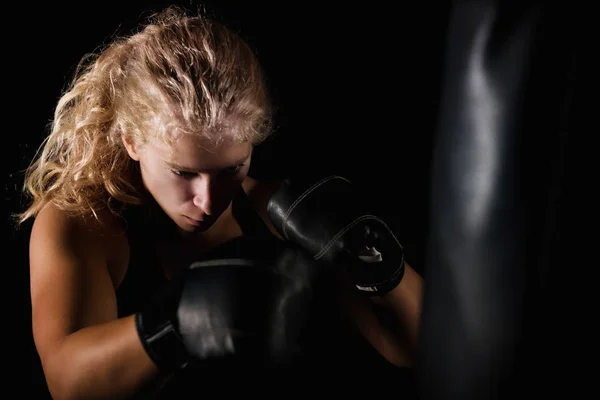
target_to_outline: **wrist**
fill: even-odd
[[[403,278],[396,287],[379,297],[374,297],[378,303],[390,309],[395,311],[397,315],[402,315],[404,319],[414,320],[420,314],[423,291],[423,278],[407,263],[405,263],[405,272]],[[414,324],[408,324],[412,326]]]
[[[162,286],[151,300],[147,303],[143,309],[136,313],[134,319],[137,332],[147,354],[162,372],[170,372],[185,367],[190,359],[180,332],[177,315],[182,286],[182,280],[173,280]]]
[[[147,312],[139,312],[135,314],[135,324],[138,335],[146,352],[150,358],[156,365],[161,372],[171,372],[178,369],[184,368],[189,362],[189,357],[179,333],[171,321],[167,320],[160,322],[156,320],[153,316]]]
[[[403,279],[405,271],[404,253],[403,248],[395,239],[392,234],[391,239],[379,244],[378,248],[365,247],[366,251],[359,251],[357,255],[353,256],[349,265],[348,271],[354,281],[356,289],[368,296],[383,296],[396,288]]]

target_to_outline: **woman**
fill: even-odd
[[[258,241],[268,247],[282,239],[267,217],[267,202],[277,184],[259,182],[248,175],[253,149],[270,135],[271,108],[259,61],[242,39],[222,25],[202,17],[189,17],[176,8],[169,8],[153,17],[137,34],[114,41],[79,70],[72,84],[58,102],[51,132],[27,173],[25,185],[33,201],[20,217],[21,222],[34,218],[30,241],[30,268],[33,334],[48,385],[53,398],[128,398],[150,393],[168,392],[165,377],[176,385],[185,385],[182,370],[170,369],[165,372],[149,350],[137,318],[162,286],[181,277],[192,262],[243,255],[244,251],[256,251]],[[333,312],[318,320],[327,325],[312,352],[315,368],[323,358],[328,367],[364,365],[367,371],[377,363],[400,371],[411,366],[416,345],[422,281],[408,264],[399,286],[373,301],[341,286],[340,306],[348,313]],[[377,310],[385,310],[399,330],[391,327]],[[187,377],[196,384],[203,376],[187,369]]]

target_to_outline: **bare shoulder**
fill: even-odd
[[[118,219],[108,212],[79,216],[72,215],[49,203],[37,215],[32,227],[29,246],[30,288],[32,315],[32,325],[35,343],[43,362],[47,361],[59,352],[59,345],[66,336],[84,327],[117,319],[117,307],[114,286],[115,275],[112,266],[116,260],[125,255],[127,250],[125,236]]]
[[[255,207],[257,211],[272,232],[278,237],[280,237],[270,220],[267,211],[267,206],[270,198],[274,192],[280,185],[280,181],[264,180],[257,179],[247,176],[242,185],[244,190]]]
[[[94,214],[90,212],[83,215],[74,215],[64,211],[49,202],[42,209],[35,219],[32,228],[32,238],[40,239],[50,235],[54,237],[60,237],[65,240],[73,241],[93,239],[96,245],[113,245],[117,242],[122,241],[126,237],[123,223],[115,216],[107,210],[100,210]]]
[[[73,215],[62,210],[49,202],[36,217],[32,227],[30,242],[30,252],[32,256],[37,253],[51,251],[51,249],[60,249],[64,252],[70,253],[74,256],[83,257],[83,253],[104,259],[109,266],[120,264],[123,258],[127,256],[128,250],[128,245],[123,222],[107,210],[100,210],[95,214],[89,213],[82,215]],[[109,270],[113,278],[117,279],[118,272]]]

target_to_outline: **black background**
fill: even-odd
[[[20,192],[22,173],[45,135],[57,100],[82,56],[93,51],[112,36],[127,33],[149,12],[171,3],[194,9],[202,5],[208,14],[225,22],[249,42],[263,63],[277,110],[275,134],[256,150],[251,172],[255,177],[278,178],[300,170],[320,174],[337,173],[348,177],[369,191],[406,246],[409,262],[424,275],[428,219],[430,167],[437,122],[447,24],[450,2],[346,2],[335,4],[328,2],[208,1],[150,2],[110,0],[97,3],[65,2],[16,5],[19,11],[6,10],[6,17],[17,26],[10,29],[9,56],[5,61],[5,78],[10,97],[5,134],[9,141],[4,166],[6,216],[22,207]],[[26,334],[18,338],[24,349],[25,374],[31,377],[31,388],[42,396],[47,393],[31,336],[27,250],[27,226],[17,232],[8,220],[8,259],[12,268],[19,272],[22,303],[17,319],[23,322]]]
[[[114,35],[126,34],[151,11],[175,3],[190,9],[204,7],[206,13],[225,22],[244,37],[255,50],[263,64],[277,111],[274,135],[255,151],[251,175],[266,178],[278,178],[299,170],[316,174],[339,173],[368,188],[394,223],[402,221],[402,236],[416,268],[421,270],[426,231],[428,176],[432,138],[434,134],[448,4],[404,3],[400,7],[384,2],[356,2],[353,6],[311,1],[296,2],[226,1],[174,2],[105,1],[98,3],[41,3],[14,15],[21,27],[15,51],[20,56],[10,63],[11,75],[21,80],[22,98],[13,110],[21,116],[17,131],[11,132],[11,147],[5,169],[7,212],[15,212],[22,206],[20,188],[22,173],[48,130],[56,102],[82,56],[95,50]],[[45,396],[46,389],[31,334],[27,262],[27,223],[21,231],[14,231],[9,221],[10,251],[20,272],[24,299],[21,316],[25,328],[23,360],[35,394]]]

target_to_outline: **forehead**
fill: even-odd
[[[231,139],[224,139],[216,143],[208,138],[186,134],[182,134],[173,137],[169,144],[159,141],[154,141],[151,146],[158,156],[167,162],[199,169],[222,165],[229,165],[242,161],[248,157],[252,150],[252,145],[247,142],[235,141]]]

